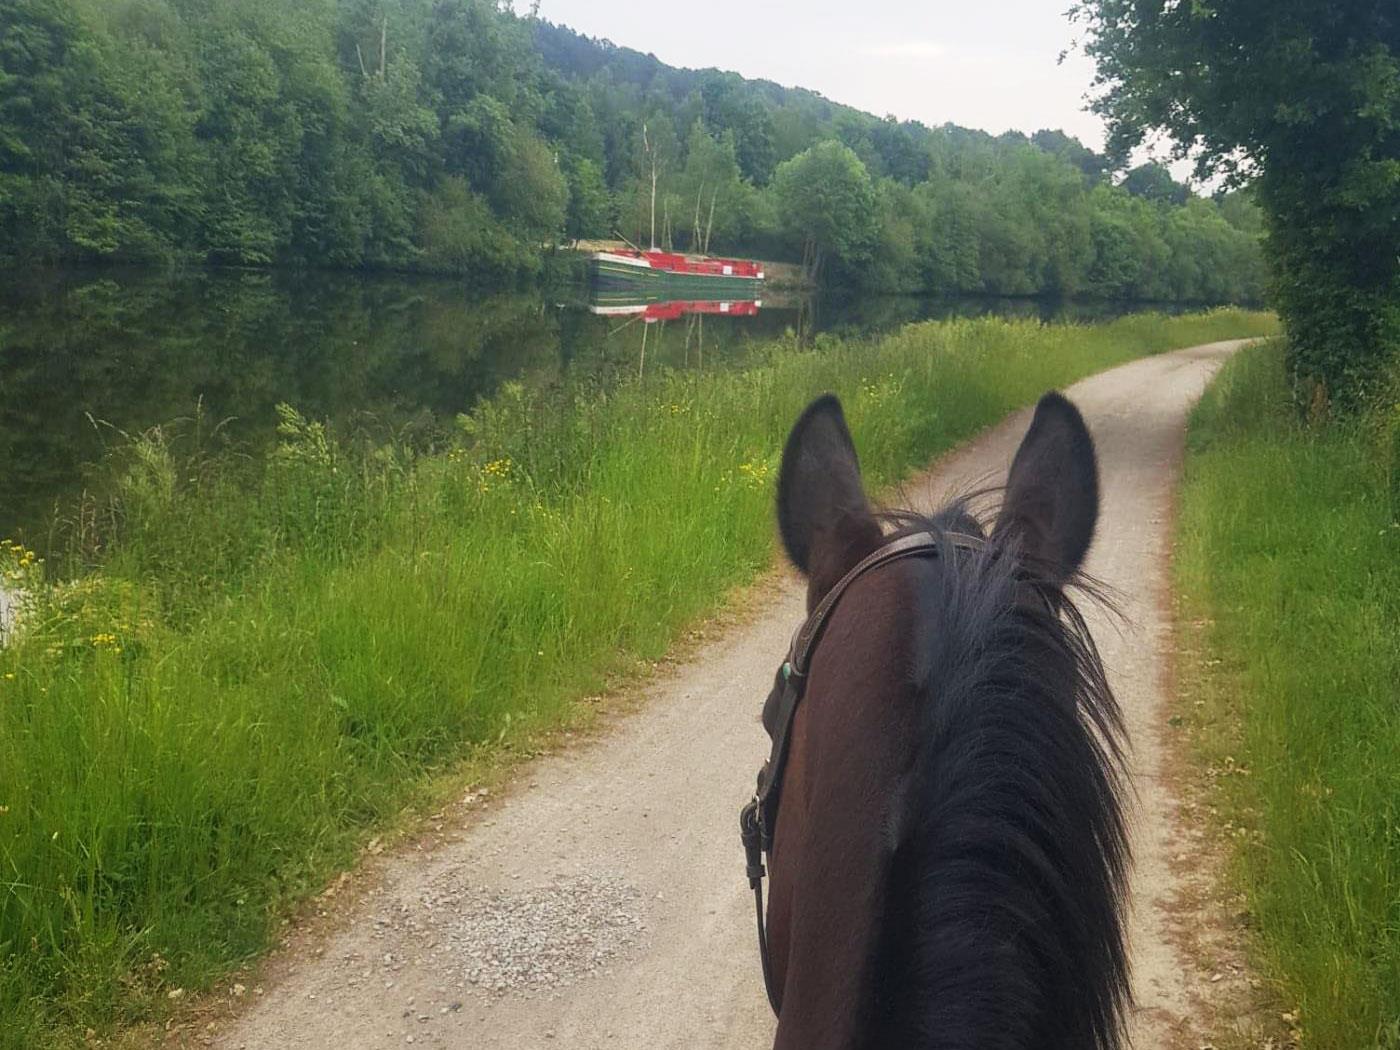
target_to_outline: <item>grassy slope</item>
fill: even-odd
[[[1204,758],[1215,770],[1242,774],[1219,777],[1219,800],[1237,831],[1239,870],[1261,937],[1266,969],[1279,981],[1287,1004],[1298,1004],[1305,1045],[1336,1050],[1400,1046],[1400,530],[1388,505],[1383,451],[1367,430],[1338,427],[1313,434],[1298,427],[1289,404],[1280,347],[1271,345],[1245,352],[1229,364],[1197,409],[1192,424],[1181,509],[1177,578],[1187,620],[1203,625],[1208,663],[1199,691]]]
[[[572,699],[598,688],[608,674],[661,654],[681,630],[772,560],[771,491],[781,440],[806,400],[824,389],[842,394],[871,480],[887,484],[1047,389],[1150,352],[1268,330],[1271,318],[1228,311],[1193,317],[1138,316],[1091,328],[980,320],[919,325],[879,341],[800,352],[784,346],[742,371],[654,375],[621,388],[534,393],[514,386],[473,415],[460,449],[416,462],[391,447],[351,454],[310,423],[288,416],[283,447],[251,483],[217,463],[178,458],[161,439],[140,440],[121,461],[121,527],[89,571],[30,614],[22,642],[0,658],[0,716],[0,961],[0,1048],[59,1045],[88,1023],[100,1027],[161,1011],[166,987],[198,987],[265,946],[275,917],[349,862],[370,829],[394,815],[424,779],[463,756],[568,717]]]

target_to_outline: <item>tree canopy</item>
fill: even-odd
[[[656,171],[656,241],[674,249],[822,261],[827,280],[847,286],[947,294],[1136,296],[1185,301],[1254,300],[1261,294],[1258,229],[1247,201],[1221,202],[1111,185],[1108,160],[1059,131],[1001,135],[873,116],[807,92],[719,71],[674,69],[652,57],[515,13],[497,0],[269,0],[8,0],[0,6],[0,258],[10,261],[159,262],[423,269],[507,282],[534,274],[546,250],[569,238],[651,238],[651,169]],[[827,216],[811,206],[822,190],[808,176],[824,164],[854,193]]]
[[[1268,223],[1268,256],[1272,265],[1277,303],[1289,337],[1291,365],[1303,400],[1351,405],[1364,402],[1389,358],[1400,350],[1400,9],[1393,0],[1085,0],[1075,10],[1088,29],[1087,49],[1099,65],[1097,109],[1111,120],[1110,150],[1120,158],[1153,131],[1167,132],[1178,144],[1179,156],[1195,155],[1199,174],[1221,173],[1236,183],[1253,182]]]
[[[1189,187],[1177,182],[1165,166],[1156,162],[1148,162],[1134,168],[1127,172],[1120,185],[1131,195],[1151,200],[1184,205],[1191,195]]]
[[[873,244],[876,215],[876,194],[868,172],[852,149],[832,140],[818,144],[782,164],[775,175],[774,190],[779,214],[786,230],[803,244],[803,264],[812,274],[820,274],[824,260],[831,255],[852,266],[868,261]]]

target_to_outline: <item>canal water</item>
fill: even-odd
[[[574,372],[606,377],[659,368],[723,368],[742,363],[752,347],[791,332],[804,340],[824,330],[844,335],[873,334],[921,319],[988,314],[1086,319],[1128,312],[1136,307],[1121,305],[1052,305],[1028,301],[873,298],[843,302],[769,293],[759,306],[665,308],[658,304],[593,303],[577,280],[526,292],[476,293],[457,280],[406,276],[205,271],[177,274],[113,271],[42,270],[0,273],[0,535],[44,548],[49,524],[86,485],[106,448],[126,435],[164,424],[199,430],[207,445],[255,448],[275,435],[277,403],[288,402],[310,417],[384,433],[433,433],[509,379],[548,384]]]

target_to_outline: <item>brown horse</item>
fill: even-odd
[[[999,514],[988,531],[961,500],[932,517],[872,512],[839,401],[824,396],[802,413],[787,442],[779,480],[777,516],[786,551],[808,581],[807,656],[785,665],[764,716],[775,746],[765,843],[771,876],[767,945],[779,1049],[928,1048],[998,1050],[1113,1050],[1120,1045],[1129,987],[1121,916],[1128,851],[1121,807],[1121,720],[1088,629],[1066,592],[1077,585],[1098,515],[1097,464],[1092,441],[1077,408],[1056,393],[1044,396],[1013,463]],[[781,699],[785,681],[801,680],[790,715]],[[890,542],[920,549],[888,557]]]

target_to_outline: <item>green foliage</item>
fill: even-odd
[[[562,231],[568,193],[551,151],[530,123],[532,82],[542,76],[523,26],[488,2],[428,5],[422,0],[346,3],[316,0],[289,9],[267,0],[217,6],[185,0],[121,0],[100,4],[23,0],[0,13],[0,224],[5,254],[13,259],[196,259],[222,263],[420,266],[442,258],[445,268],[497,274],[531,270],[515,262],[520,242],[549,242]],[[421,227],[424,217],[437,217],[431,196],[460,174],[473,176],[471,190],[488,200],[493,213],[474,225],[507,232],[502,246],[463,236],[460,193],[445,191],[458,228],[445,238]]]
[[[1323,1050],[1389,1048],[1400,1020],[1400,708],[1395,702],[1400,662],[1400,522],[1386,495],[1385,450],[1369,424],[1351,420],[1319,431],[1298,420],[1293,408],[1283,346],[1276,343],[1248,350],[1229,363],[1203,400],[1192,421],[1182,497],[1176,575],[1202,660],[1186,681],[1199,743],[1215,784],[1214,803],[1232,836],[1263,968],[1303,1031],[1298,1043]]]
[[[1253,180],[1269,226],[1268,248],[1279,311],[1289,336],[1289,360],[1297,399],[1316,415],[1332,403],[1345,410],[1362,405],[1375,395],[1388,358],[1400,352],[1400,71],[1400,26],[1392,0],[1366,0],[1342,5],[1326,0],[1225,0],[1169,4],[1122,0],[1084,0],[1076,9],[1089,28],[1088,52],[1097,60],[1103,93],[1095,107],[1112,120],[1111,147],[1120,158],[1155,128],[1173,136],[1182,155],[1195,148],[1200,172],[1224,172],[1238,181]]]
[[[1388,453],[1387,467],[1388,471],[1392,525],[1400,525],[1400,398],[1397,399],[1384,422],[1385,441]]]
[[[574,160],[565,173],[569,195],[565,229],[568,236],[574,239],[609,236],[613,228],[612,203],[598,165],[588,158],[579,158]]]
[[[876,199],[873,185],[865,166],[850,148],[835,142],[824,142],[781,164],[774,177],[774,193],[780,219],[789,235],[802,244],[804,267],[811,275],[818,275],[828,258],[841,267],[854,268],[869,260],[875,241]]]
[[[503,172],[493,183],[496,188],[493,200],[497,210],[511,227],[521,233],[547,240],[555,237],[564,224],[567,207],[568,186],[552,153],[545,143],[527,133],[517,130],[508,139]]]
[[[745,91],[742,79],[732,74],[711,73],[701,88],[703,119],[709,127],[726,129],[733,134],[735,155],[744,176],[759,186],[766,184],[774,171],[776,160],[772,121],[768,108],[752,93]]]
[[[500,223],[485,200],[471,190],[464,178],[448,176],[423,202],[419,224],[423,255],[430,268],[440,271],[460,272],[489,280],[510,278],[520,274],[538,272],[539,257],[519,241]]]
[[[1188,187],[1175,181],[1170,172],[1165,166],[1155,162],[1147,162],[1128,171],[1121,184],[1129,194],[1152,201],[1179,204],[1185,204],[1191,195]]]
[[[626,236],[639,243],[652,237],[652,169],[656,167],[656,243],[674,249],[829,260],[827,280],[848,288],[1004,295],[1138,294],[1183,300],[1258,301],[1257,228],[1228,222],[1208,231],[1209,248],[1167,233],[1178,211],[1125,210],[1103,183],[1108,160],[1058,131],[1000,135],[874,117],[809,93],[713,70],[675,70],[650,57],[516,14],[497,0],[311,0],[288,7],[273,0],[14,0],[0,6],[0,261],[199,261],[246,266],[304,265],[442,270],[494,281],[518,280],[537,271],[536,257],[563,238]],[[841,199],[849,208],[832,224],[799,200],[795,183],[775,184],[776,170],[805,154],[834,157],[838,146],[856,159],[869,186]],[[1220,271],[1220,253],[1246,264]]]
[[[1072,164],[1080,170],[1086,181],[1092,184],[1097,183],[1105,177],[1108,167],[1107,159],[1084,146],[1077,140],[1058,130],[1040,130],[1032,136],[1031,141],[1039,148]]]
[[[578,36],[566,28],[536,22],[535,39],[547,65],[583,93],[602,128],[605,179],[618,199],[621,230],[635,241],[649,237],[650,182],[648,165],[639,148],[644,123],[663,144],[658,185],[658,240],[681,250],[695,246],[696,152],[710,153],[709,143],[733,143],[736,176],[725,175],[710,246],[728,252],[774,257],[799,256],[807,240],[784,223],[775,184],[764,185],[744,153],[744,135],[759,124],[750,114],[768,112],[767,137],[778,165],[828,141],[846,146],[864,166],[878,197],[866,248],[849,254],[855,264],[824,266],[827,282],[843,288],[1008,295],[1110,294],[1105,289],[1130,284],[1146,296],[1195,301],[1257,301],[1263,293],[1257,243],[1261,230],[1222,222],[1208,229],[1211,253],[1228,255],[1241,265],[1223,272],[1188,262],[1197,248],[1185,236],[1172,239],[1187,258],[1169,274],[1166,228],[1174,222],[1172,207],[1123,212],[1115,199],[1128,193],[1102,184],[1109,161],[1060,132],[1039,131],[1030,139],[871,117],[808,92],[712,71],[670,69],[651,56]],[[1128,226],[1107,270],[1127,268],[1137,275],[1131,282],[1096,281],[1089,275],[1098,267],[1090,231],[1103,207]],[[690,127],[683,145],[671,132]],[[702,206],[702,228],[710,210]]]
[[[732,130],[715,137],[702,120],[697,120],[692,126],[685,145],[685,161],[681,171],[666,180],[664,201],[667,212],[681,220],[674,223],[685,235],[687,223],[691,226],[689,245],[700,248],[713,243],[733,243],[744,235],[753,216],[745,209],[746,202],[760,192],[743,180]]]
[[[1297,399],[1315,418],[1330,402],[1344,412],[1369,404],[1379,393],[1386,366],[1400,354],[1400,239],[1395,232],[1400,223],[1400,163],[1397,159],[1391,185],[1382,188],[1371,209],[1364,200],[1341,204],[1333,194],[1308,180],[1261,177],[1258,195],[1270,222],[1266,245],[1275,271],[1275,299],[1289,335],[1289,361]],[[1400,105],[1396,105],[1396,124],[1400,127]],[[1400,156],[1400,133],[1396,134],[1396,151]],[[1394,217],[1376,221],[1388,212]]]
[[[0,649],[0,984],[2,1050],[83,1046],[88,1025],[104,1040],[120,1022],[161,1017],[170,988],[204,989],[270,943],[289,904],[312,894],[431,777],[473,749],[492,750],[574,717],[571,700],[597,690],[607,674],[660,656],[681,630],[772,561],[771,483],[787,428],[810,396],[831,389],[843,395],[869,477],[884,486],[1049,388],[1143,353],[1263,330],[1269,319],[1233,311],[1169,319],[1143,314],[1093,328],[984,320],[914,325],[887,339],[796,351],[776,346],[756,364],[739,370],[664,372],[603,390],[587,379],[539,387],[511,384],[472,413],[455,448],[416,460],[400,445],[339,443],[318,423],[284,406],[280,442],[263,462],[188,457],[152,435],[114,452],[120,527],[85,572],[45,587],[32,553],[0,545],[0,578],[31,591],[13,645]]]

